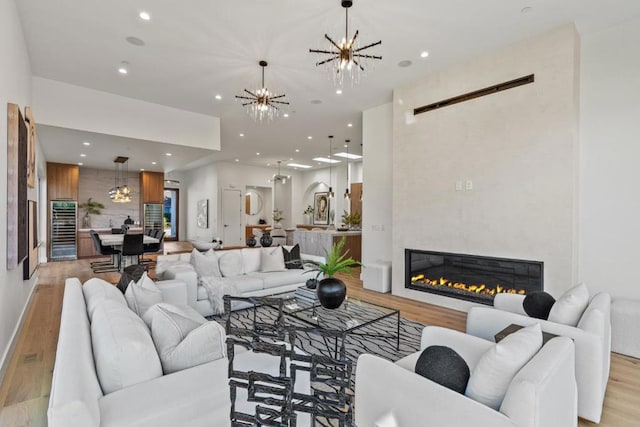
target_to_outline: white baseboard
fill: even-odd
[[[29,295],[21,313],[8,345],[0,361],[0,383],[2,383],[9,363],[17,342],[17,339],[22,328],[26,314],[31,305],[35,290],[38,284],[39,272],[36,270],[34,282]]]

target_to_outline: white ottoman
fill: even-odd
[[[638,358],[640,358],[640,330],[638,326],[640,323],[640,301],[636,300],[614,299],[611,306],[612,350],[614,352]]]
[[[391,291],[391,262],[378,261],[375,263],[369,263],[363,267],[362,273],[363,285],[365,289],[371,290],[382,293],[387,293]]]

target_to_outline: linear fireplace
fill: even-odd
[[[510,293],[525,294],[530,292],[543,290],[543,262],[439,252],[405,249],[405,287],[411,289],[427,292],[484,304],[491,305],[496,293]]]

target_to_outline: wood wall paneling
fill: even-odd
[[[140,173],[141,203],[164,203],[164,172],[152,172],[144,171]]]
[[[75,165],[55,163],[48,162],[47,165],[47,181],[48,201],[55,200],[69,200],[78,201],[78,196],[79,170],[79,166]]]
[[[362,239],[361,233],[357,235],[350,235],[346,236],[346,240],[343,252],[344,253],[348,251],[348,257],[352,258],[356,261],[361,262],[362,257],[361,253]],[[335,245],[341,240],[343,236],[333,236],[333,244]]]
[[[363,188],[363,183],[352,183],[351,186],[350,213],[359,212],[362,216],[362,202],[361,200]]]

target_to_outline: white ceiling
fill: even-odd
[[[599,30],[640,14],[640,0],[355,0],[351,10],[352,30],[359,29],[362,45],[382,39],[382,45],[371,50],[383,57],[356,87],[345,86],[343,95],[337,95],[325,69],[315,67],[316,58],[308,49],[326,47],[322,39],[325,32],[335,38],[342,38],[344,13],[339,0],[245,0],[237,1],[205,0],[66,0],[62,1],[18,0],[34,75],[197,112],[221,117],[222,151],[214,156],[218,161],[238,159],[245,164],[264,165],[283,159],[309,164],[312,157],[328,154],[327,135],[333,134],[339,143],[348,138],[354,141],[349,151],[360,151],[361,133],[361,111],[391,100],[393,89],[428,73],[573,21],[582,34]],[[266,76],[267,85],[281,89],[291,102],[290,117],[268,124],[254,123],[233,99],[245,87],[252,88],[259,83],[260,71],[257,62],[262,59],[269,61]],[[131,35],[146,41],[145,47],[136,47],[124,41]],[[75,152],[57,154],[58,161],[76,162]],[[117,69],[122,61],[128,61],[130,70],[127,76],[118,75]],[[144,22],[137,15],[142,9],[151,13],[152,21]],[[46,138],[41,138],[47,155],[53,152]],[[414,65],[401,69],[397,63],[410,59]],[[426,49],[430,54],[427,59],[420,59],[420,53]],[[220,102],[214,99],[215,93],[224,96]],[[533,7],[528,13],[521,12],[524,7]],[[311,100],[322,100],[320,105],[311,104]]]

